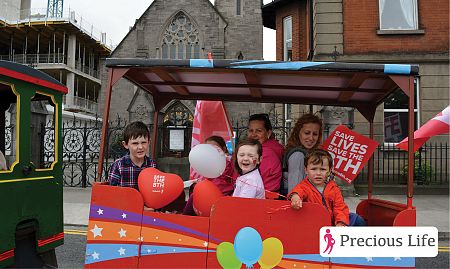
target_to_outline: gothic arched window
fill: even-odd
[[[169,108],[164,116],[163,121],[165,126],[172,126],[176,127],[183,126],[192,126],[193,119],[193,115],[192,114],[187,107],[180,102],[179,101],[175,103]]]
[[[162,50],[162,58],[169,59],[181,59],[200,58],[200,43],[199,34],[198,30],[193,23],[189,18],[184,12],[180,11],[173,19],[165,30],[163,35],[161,48]]]

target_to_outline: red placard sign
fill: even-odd
[[[336,175],[350,184],[356,177],[370,158],[378,145],[379,143],[351,130],[340,124],[331,134],[323,144],[322,148],[328,151],[334,158],[334,171]]]

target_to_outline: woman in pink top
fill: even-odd
[[[282,166],[281,164],[284,152],[284,147],[275,139],[272,130],[272,126],[268,114],[254,114],[250,116],[248,124],[248,138],[257,139],[262,145],[263,150],[261,163],[259,168],[263,181],[265,189],[274,192],[279,192],[282,175]]]

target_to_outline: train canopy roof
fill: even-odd
[[[69,92],[66,86],[47,74],[31,67],[13,62],[6,61],[0,60],[0,75],[9,77],[30,83],[38,85],[57,91],[64,93]]]
[[[160,109],[172,99],[199,100],[211,100],[276,103],[311,104],[352,107],[357,108],[368,120],[372,120],[377,106],[394,91],[399,88],[408,93],[412,86],[414,76],[418,74],[419,69],[416,65],[327,62],[299,62],[218,60],[206,59],[175,60],[166,59],[108,58],[105,65],[110,68],[110,84],[114,85],[122,76],[153,95],[156,108]]]

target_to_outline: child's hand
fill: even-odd
[[[291,197],[291,207],[296,210],[300,209],[302,206],[302,201],[299,195],[297,194],[293,194]]]
[[[150,212],[154,212],[156,210],[153,208],[151,208],[144,205],[144,211]]]

